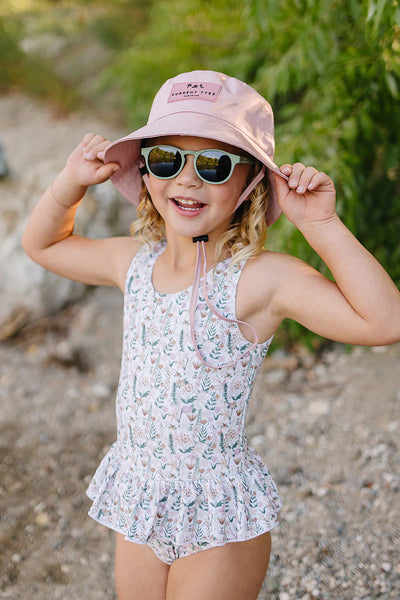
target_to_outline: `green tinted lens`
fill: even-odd
[[[161,178],[170,178],[175,176],[180,170],[182,163],[182,158],[178,150],[172,147],[166,146],[158,146],[153,148],[148,155],[147,161],[150,172],[155,176]]]
[[[216,150],[207,150],[202,152],[197,156],[196,165],[196,170],[201,178],[208,182],[215,183],[222,183],[228,179],[232,171],[232,162],[230,156],[223,152]]]

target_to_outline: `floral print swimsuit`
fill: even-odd
[[[196,355],[190,335],[189,312],[191,288],[172,294],[158,293],[153,287],[152,274],[155,261],[165,249],[165,242],[150,246],[144,245],[135,256],[128,271],[125,290],[123,354],[117,398],[117,439],[97,469],[86,493],[94,502],[88,514],[101,523],[123,534],[128,541],[149,545],[161,560],[170,564],[177,558],[230,542],[247,540],[267,532],[278,524],[277,515],[281,503],[276,487],[263,461],[247,444],[245,429],[246,409],[256,374],[272,340],[257,345],[234,365],[218,369],[205,366]],[[200,290],[194,320],[196,340],[202,357],[213,365],[222,365],[241,355],[251,344],[245,339],[237,325],[219,319],[208,308]],[[227,259],[207,274],[207,289],[213,305],[224,317],[235,318],[236,287],[245,262],[232,266]]]

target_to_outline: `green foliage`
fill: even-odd
[[[396,230],[400,217],[399,181],[400,123],[399,93],[400,81],[400,10],[397,0],[344,0],[313,2],[309,0],[290,0],[286,2],[258,0],[239,2],[225,0],[211,6],[198,0],[157,0],[152,6],[147,27],[141,32],[108,73],[108,83],[118,81],[125,102],[129,123],[134,127],[145,123],[154,93],[167,78],[185,70],[209,68],[228,72],[249,82],[273,104],[276,118],[277,163],[301,161],[327,171],[334,180],[338,191],[338,209],[347,224],[361,240],[384,264],[396,281],[400,282],[400,247]],[[284,231],[279,246],[298,255],[322,269],[320,262],[298,233],[282,225]]]
[[[101,75],[117,53],[130,45],[136,33],[145,27],[151,2],[143,0],[115,0],[112,4],[99,0],[24,0],[20,2],[13,0],[2,5],[0,12],[0,92],[21,88],[28,93],[43,97],[68,110],[97,104],[99,112],[106,101],[110,105],[114,100],[102,84]],[[101,93],[103,102],[98,98]]]
[[[400,248],[398,230],[400,219],[400,182],[399,178],[400,130],[399,84],[400,80],[400,10],[398,1],[380,0],[321,2],[269,2],[267,8],[264,2],[253,0],[249,16],[263,26],[254,27],[248,50],[251,55],[262,47],[265,37],[275,40],[272,46],[265,47],[253,64],[253,85],[274,104],[277,125],[277,162],[310,162],[329,173],[335,182],[338,192],[338,209],[343,219],[358,238],[378,259],[400,286]],[[323,271],[324,266],[299,233],[282,221],[274,235],[278,247],[299,256]],[[320,340],[306,333],[296,324],[286,324],[282,331],[285,342],[302,338],[310,344],[319,344]]]
[[[17,40],[16,31],[10,25],[6,26],[4,19],[0,17],[0,55],[1,59],[0,68],[0,93],[11,87],[18,76],[18,65],[21,59],[21,52],[19,49]]]
[[[105,78],[105,86],[118,82],[125,104],[128,120],[133,128],[146,122],[151,103],[155,93],[165,80],[183,71],[201,69],[227,70],[231,73],[239,76],[244,75],[244,71],[240,72],[241,56],[240,47],[246,34],[246,28],[243,12],[242,4],[234,0],[222,0],[211,5],[200,0],[157,0],[150,9],[148,27],[138,34],[129,48],[123,53],[107,74]]]
[[[20,43],[24,32],[21,21],[13,16],[7,18],[0,16],[0,94],[13,89],[24,89],[27,93],[37,96],[44,96],[49,100],[54,102],[66,109],[70,109],[77,99],[73,90],[66,89],[61,80],[56,74],[50,60],[35,54],[28,55],[22,48]]]
[[[382,263],[399,286],[400,282],[400,247],[397,229],[400,222],[399,172],[400,134],[400,10],[398,0],[287,0],[248,0],[239,3],[227,0],[212,5],[194,0],[157,0],[150,13],[148,26],[121,57],[111,78],[117,76],[125,101],[129,122],[133,128],[145,122],[154,93],[165,80],[179,72],[199,68],[220,70],[243,79],[252,85],[272,103],[275,112],[277,151],[277,163],[301,161],[328,172],[335,182],[338,193],[338,210],[345,222],[360,240]],[[326,273],[326,268],[297,231],[282,218],[271,232],[272,247],[295,254]],[[283,328],[284,343],[304,336],[303,329],[291,323]],[[319,338],[306,334],[308,345],[319,345]]]
[[[299,160],[316,165],[330,174],[337,185],[339,211],[350,228],[387,268],[396,281],[400,283],[400,250],[397,229],[400,217],[399,179],[400,127],[399,89],[400,79],[400,9],[396,0],[317,2],[269,2],[267,11],[265,3],[255,0],[251,3],[263,28],[252,39],[248,52],[262,46],[261,37],[266,35],[274,40],[273,47],[266,48],[257,65],[253,65],[254,85],[274,104],[277,121],[278,161],[293,162]],[[294,231],[286,240],[288,249],[313,262],[312,252]],[[279,30],[283,22],[287,23],[285,30]]]
[[[91,80],[94,93],[101,94],[102,106],[110,102],[110,89],[124,109],[127,122],[131,128],[145,124],[155,92],[166,79],[186,70],[211,69],[223,71],[247,81],[271,102],[275,113],[278,163],[300,161],[326,171],[335,182],[338,193],[338,211],[345,222],[360,240],[382,263],[400,286],[400,247],[397,230],[400,222],[400,179],[399,175],[400,133],[400,0],[267,0],[222,0],[210,4],[197,0],[118,0],[110,4],[102,0],[56,1],[37,0],[18,22],[16,16],[0,17],[0,92],[13,87],[25,77],[27,88],[38,86],[38,93],[45,89],[44,80],[52,82],[49,64],[42,57],[26,56],[19,43],[21,36],[32,33],[33,5],[41,12],[41,28],[63,37],[66,49],[56,62],[64,65],[75,48],[79,58],[91,53],[101,58],[87,67],[93,72],[90,78],[77,71],[83,83]],[[295,254],[323,271],[325,267],[298,232],[283,218],[271,229],[269,247]],[[294,323],[282,328],[283,344],[304,337],[303,329]],[[308,345],[319,345],[319,339],[306,337]],[[40,59],[40,68],[25,67]],[[78,81],[69,75],[67,81],[78,87]],[[76,63],[70,63],[74,73]]]

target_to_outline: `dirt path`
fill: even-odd
[[[307,370],[300,364],[296,370],[290,371],[298,357],[270,358],[258,380],[248,420],[249,440],[268,462],[284,500],[281,526],[273,533],[274,547],[270,575],[260,599],[329,598],[398,598],[400,577],[398,512],[400,491],[398,433],[400,421],[400,345],[378,350],[356,349],[348,355],[339,346]],[[114,600],[112,577],[113,534],[86,516],[89,504],[84,491],[99,460],[115,437],[114,396],[119,366],[121,297],[116,290],[98,289],[90,299],[16,342],[0,345],[1,414],[0,449],[2,460],[0,506],[1,546],[0,597],[9,599],[48,598]]]
[[[379,349],[355,349],[348,354],[339,344],[315,362],[311,356],[271,356],[257,380],[248,420],[249,441],[268,463],[284,500],[280,527],[274,531],[271,569],[259,600],[329,599],[350,600],[398,599],[400,587],[399,527],[400,489],[399,465],[400,385],[400,345]],[[82,303],[28,330],[17,340],[0,345],[0,598],[16,600],[39,599],[115,600],[112,574],[114,534],[91,520],[86,514],[90,503],[84,491],[99,461],[115,438],[114,397],[118,377],[121,336],[120,330],[122,298],[117,290],[97,289]],[[57,145],[57,152],[65,154],[65,149]]]

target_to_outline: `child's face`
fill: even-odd
[[[155,207],[165,222],[167,234],[174,232],[185,237],[192,237],[204,234],[217,237],[223,233],[228,228],[232,218],[232,212],[241,193],[244,188],[249,170],[249,165],[245,164],[236,165],[230,178],[224,183],[216,185],[205,182],[198,177],[194,169],[193,155],[187,155],[185,165],[181,172],[174,178],[165,180],[159,179],[149,174],[149,180],[150,194]],[[244,152],[232,146],[211,139],[185,136],[167,136],[153,139],[148,145],[168,144],[184,150],[220,149],[244,156]]]

